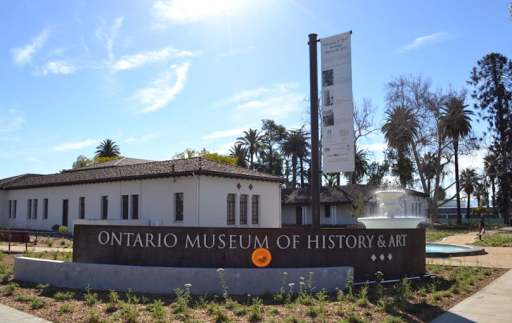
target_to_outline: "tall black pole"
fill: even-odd
[[[318,113],[319,109],[318,104],[318,78],[317,55],[317,34],[309,34],[309,46],[310,68],[310,96],[311,118],[311,152],[312,170],[311,174],[312,178],[311,188],[312,196],[312,229],[320,229],[320,186],[319,177],[320,173],[319,160],[319,140],[318,117]]]

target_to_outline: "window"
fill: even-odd
[[[13,200],[13,218],[16,218],[17,208],[17,200]]]
[[[131,218],[134,219],[138,219],[139,217],[139,195],[132,195],[131,198]]]
[[[183,209],[184,211],[183,204],[184,197],[183,193],[175,193],[175,221],[183,221]]]
[[[331,216],[331,206],[327,204],[325,205],[324,206],[324,215],[326,218],[330,218]]]
[[[128,216],[129,214],[129,208],[128,210],[129,204],[129,196],[127,195],[122,195],[122,200],[121,198],[122,206],[122,219],[126,220],[130,218]]]
[[[43,219],[47,219],[48,217],[48,199],[44,199],[43,202]]]
[[[247,224],[247,211],[248,195],[240,195],[240,224]]]
[[[227,225],[235,225],[235,201],[236,195],[234,194],[228,194],[227,199]]]
[[[101,197],[102,209],[102,219],[107,219],[108,217],[108,196],[103,196]]]
[[[11,218],[12,216],[12,205],[13,203],[12,202],[14,201],[10,200],[9,199],[8,210],[8,218]]]
[[[34,199],[33,202],[33,218],[36,219],[37,219],[37,215],[38,203],[38,199]]]
[[[252,198],[252,224],[259,224],[259,196],[257,195],[253,195]]]
[[[79,200],[79,219],[84,219],[85,217],[85,197],[80,197]]]
[[[32,215],[32,200],[30,199],[28,199],[27,204],[27,218],[30,219],[31,219]]]

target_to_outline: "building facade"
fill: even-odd
[[[202,227],[256,227],[275,228],[281,226],[280,188],[281,178],[201,158],[182,159],[156,162],[126,158],[50,175],[37,175],[29,174],[0,180],[0,223],[1,227],[37,230],[51,230],[53,225],[66,226],[71,233],[75,224],[152,225]]]

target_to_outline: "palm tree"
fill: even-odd
[[[346,178],[349,179],[351,184],[357,184],[363,177],[367,175],[369,169],[368,156],[368,151],[362,149],[358,149],[355,155],[355,172],[349,172],[343,173]]]
[[[496,177],[498,173],[498,168],[497,170],[498,163],[497,156],[493,153],[488,153],[484,158],[484,169],[485,173],[489,178],[491,182],[492,195],[493,213],[493,217],[497,216],[496,215],[495,211],[496,199],[496,190],[495,192]]]
[[[434,177],[435,177],[436,173],[436,158],[437,158],[436,154],[435,154],[431,152],[427,152],[429,153],[424,154],[423,159],[421,165],[421,167],[427,181],[427,189],[430,196],[431,193],[431,182]]]
[[[229,156],[236,157],[237,159],[237,166],[243,167],[247,167],[247,159],[246,161],[247,154],[247,150],[242,143],[236,143],[230,148],[229,152]]]
[[[384,124],[381,129],[389,146],[397,150],[397,159],[399,165],[405,165],[408,163],[407,158],[407,154],[410,148],[419,135],[420,124],[412,108],[401,106],[396,106],[386,111],[387,116]],[[406,179],[400,178],[401,185],[404,186],[406,182]]]
[[[448,99],[442,111],[443,111],[442,126],[447,137],[453,139],[453,145],[455,160],[455,180],[456,188],[457,210],[457,224],[461,224],[460,197],[459,172],[458,154],[459,146],[459,140],[469,135],[471,128],[471,117],[469,117],[475,113],[467,109],[468,105],[464,105],[464,97],[458,97],[452,94]]]
[[[253,158],[255,154],[258,154],[261,146],[261,141],[262,137],[260,136],[260,132],[256,129],[251,129],[251,127],[248,131],[244,131],[245,136],[237,138],[237,143],[244,145],[249,154],[250,158],[250,169],[253,169]]]
[[[462,183],[468,199],[467,204],[467,217],[469,220],[470,212],[470,197],[474,190],[478,180],[477,175],[475,169],[471,168],[466,168],[468,169],[463,170],[461,174],[461,181]]]
[[[120,155],[120,150],[117,144],[113,141],[109,139],[105,139],[96,147],[97,151],[95,153],[97,158],[98,157],[119,157]]]

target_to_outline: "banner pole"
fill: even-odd
[[[310,92],[311,126],[311,156],[312,166],[311,175],[312,179],[311,188],[312,198],[311,196],[312,205],[312,229],[320,229],[320,184],[319,177],[320,173],[319,152],[319,137],[318,116],[319,112],[318,93],[318,77],[317,54],[317,34],[309,34],[309,47],[310,69]]]

